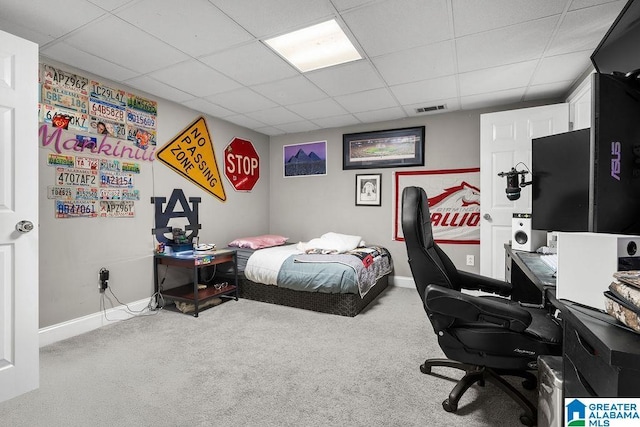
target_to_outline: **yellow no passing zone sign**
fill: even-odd
[[[216,160],[213,144],[204,117],[200,117],[156,153],[156,157],[163,163],[190,181],[222,201],[226,201],[226,197]]]

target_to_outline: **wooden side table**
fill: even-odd
[[[161,265],[173,266],[183,268],[189,268],[193,270],[193,283],[183,285],[162,292],[163,297],[170,300],[193,303],[195,308],[193,316],[198,318],[200,305],[206,301],[216,297],[228,296],[238,300],[238,275],[236,251],[232,249],[222,249],[203,252],[197,251],[186,251],[168,254],[158,254],[154,255],[154,288],[156,295],[160,289],[158,274],[158,267]],[[233,279],[234,283],[218,290],[213,285],[203,289],[198,289],[199,270],[205,267],[220,264],[232,262],[234,267]]]

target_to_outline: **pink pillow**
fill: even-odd
[[[287,242],[288,238],[283,236],[275,235],[263,235],[259,236],[240,238],[234,240],[230,242],[228,246],[235,247],[255,249],[267,248],[269,247],[281,245]]]

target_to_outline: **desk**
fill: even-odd
[[[523,251],[513,250],[509,244],[505,244],[505,280],[514,285],[514,291],[512,295],[512,299],[521,302],[546,305],[548,302],[556,306],[555,289],[556,283],[555,272],[540,259],[541,254]]]
[[[236,251],[231,249],[223,249],[203,252],[186,251],[168,254],[156,254],[154,257],[154,285],[156,296],[160,288],[158,277],[158,267],[161,265],[173,266],[183,268],[188,268],[193,270],[193,283],[162,291],[162,294],[166,299],[190,303],[194,303],[194,317],[198,317],[200,304],[212,298],[233,295],[236,301],[238,300],[237,262]],[[209,286],[204,289],[198,289],[199,280],[199,270],[206,267],[229,262],[233,262],[234,270],[234,284],[217,290],[214,286]]]
[[[614,318],[605,313],[566,301],[562,312],[564,331],[563,347],[564,397],[640,397],[640,335],[626,329]]]
[[[549,304],[559,310],[564,332],[563,343],[563,385],[564,397],[640,397],[640,334],[631,331],[611,316],[603,312],[576,304],[566,300],[558,300],[555,296],[555,280],[551,270],[540,259],[540,254],[512,250],[511,245],[505,245],[506,279],[514,285],[514,289],[522,287],[520,294],[544,304]]]

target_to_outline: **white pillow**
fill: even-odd
[[[320,238],[316,238],[309,241],[306,246],[307,250],[312,249],[318,249],[328,251],[345,252],[354,249],[360,245],[362,239],[361,236],[347,235],[338,233],[331,232],[323,234]]]

